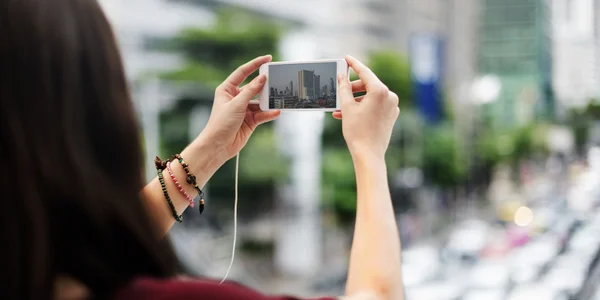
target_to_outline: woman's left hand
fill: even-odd
[[[250,100],[262,90],[266,80],[266,75],[260,75],[244,86],[240,87],[247,77],[253,73],[263,64],[271,61],[271,55],[267,55],[256,58],[249,62],[241,66],[236,70],[220,85],[216,88],[213,106],[209,121],[201,135],[217,147],[218,153],[224,155],[225,159],[229,159],[236,155],[245,145],[255,128],[261,124],[276,119],[280,114],[280,110],[260,111],[259,105],[249,104]]]

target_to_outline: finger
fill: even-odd
[[[391,102],[394,103],[395,106],[398,106],[399,104],[399,98],[396,93],[395,93],[391,91],[390,91],[388,96]]]
[[[358,96],[360,97],[356,97],[355,100],[357,102],[361,102],[363,100],[364,96]]]
[[[342,118],[342,112],[340,111],[335,111],[332,113],[332,117],[336,119],[341,120]]]
[[[277,119],[281,113],[280,110],[270,110],[268,111],[257,111],[253,113],[254,119],[257,125],[258,125]]]
[[[342,108],[349,103],[350,103],[354,102],[354,98],[351,85],[346,75],[344,74],[339,74],[338,77],[338,92],[341,102]]]
[[[362,63],[350,55],[346,56],[346,60],[348,64],[356,73],[364,85],[367,92],[373,91],[381,87],[381,86],[385,87],[383,84],[371,70]]]
[[[263,73],[254,79],[248,84],[244,88],[237,96],[232,99],[232,101],[237,101],[247,106],[252,98],[259,93],[262,89],[266,81],[266,77]]]
[[[251,103],[248,106],[248,108],[249,110],[254,112],[257,111],[261,111],[260,106],[259,108],[259,104],[255,104]]]
[[[249,76],[259,68],[262,64],[272,61],[272,55],[264,55],[266,56],[261,56],[254,59],[239,67],[226,79],[224,83],[233,86],[238,86],[244,82],[248,76]]]
[[[359,79],[351,82],[352,88],[353,93],[363,92],[366,91],[366,88],[363,82]]]

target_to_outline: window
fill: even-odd
[[[535,23],[535,7],[529,6],[513,6],[507,8],[506,14],[508,22],[513,23]]]

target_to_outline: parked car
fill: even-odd
[[[546,286],[565,293],[569,297],[574,296],[582,287],[586,277],[589,263],[590,262],[582,260],[578,254],[574,253],[565,253],[557,258],[547,274],[544,275],[540,281],[542,283]]]
[[[464,295],[461,298],[461,300],[502,300],[506,299],[505,294],[506,296],[506,291],[502,289],[488,289],[484,290],[473,290],[469,291]]]
[[[409,300],[413,299],[418,300],[459,300],[462,292],[462,286],[454,282],[448,282],[443,282],[431,283],[419,286],[412,287],[405,290],[405,299]]]
[[[430,246],[419,246],[402,251],[402,270],[403,282],[406,287],[421,285],[429,281],[436,279],[440,274],[442,267],[439,255],[439,251],[437,248]]]
[[[535,281],[545,267],[546,267],[556,258],[560,251],[560,240],[555,235],[545,234],[547,235],[540,236],[535,240],[520,248],[515,249],[509,260],[510,266],[510,276],[512,281],[518,284],[528,283]]]
[[[569,300],[568,296],[563,292],[557,290],[553,287],[546,284],[535,283],[533,284],[528,284],[515,287],[509,295],[507,299],[508,300]]]
[[[442,252],[442,257],[446,262],[453,261],[474,263],[478,260],[481,252],[486,246],[490,229],[489,225],[485,222],[478,220],[468,220],[457,225],[451,233],[447,243]]]

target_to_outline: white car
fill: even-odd
[[[540,300],[561,300],[561,293],[552,287],[547,285],[537,283],[535,284],[531,284],[519,286],[514,289],[508,296],[507,300],[533,300],[531,299]]]
[[[588,263],[594,256],[598,250],[600,246],[600,233],[597,226],[592,225],[586,225],[574,233],[569,243],[567,248],[569,252],[576,253],[580,256],[580,260],[588,260]]]
[[[449,237],[449,239],[443,251],[443,257],[447,260],[459,260],[457,261],[468,260],[473,261],[477,259],[481,251],[483,250],[487,243],[490,230],[489,225],[483,221],[475,220],[469,220],[461,223],[453,230]]]
[[[489,289],[485,290],[471,290],[461,297],[461,300],[502,300],[506,299],[505,294],[506,294],[504,290],[502,289]]]
[[[474,266],[470,271],[467,286],[469,290],[486,290],[503,289],[507,288],[510,283],[509,270],[509,265],[502,261],[484,261]]]
[[[440,262],[438,249],[430,246],[421,246],[408,249],[402,252],[402,270],[403,282],[405,287],[410,287],[423,284],[435,278],[440,275],[441,269],[442,267]]]
[[[408,288],[406,290],[406,295],[405,299],[428,300],[454,300],[459,299],[462,292],[462,287],[454,282],[439,282],[437,283],[432,283],[416,287]]]
[[[554,259],[555,259],[559,252],[560,248],[560,242],[556,236],[552,235],[544,235],[520,248],[515,250],[509,260],[511,265],[510,276],[515,283],[521,284],[534,281],[540,273],[542,269]]]
[[[581,257],[575,253],[567,253],[558,257],[555,263],[546,275],[541,280],[542,283],[559,291],[565,291],[570,294],[574,294],[581,289],[585,280],[587,274],[588,264],[586,261],[582,261]]]

